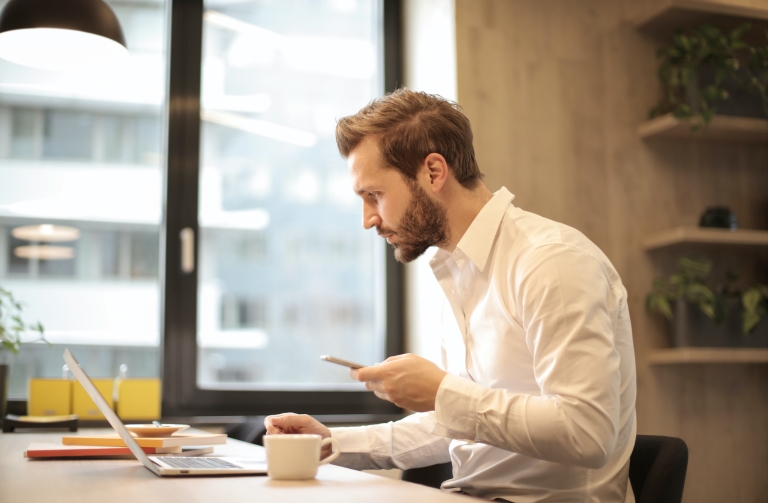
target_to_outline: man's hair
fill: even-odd
[[[476,161],[472,142],[473,138],[469,120],[461,111],[457,104],[438,96],[401,88],[388,95],[372,101],[357,113],[340,119],[336,127],[336,140],[340,153],[345,158],[367,137],[378,137],[384,161],[397,170],[407,179],[415,180],[419,167],[429,153],[437,153],[443,156],[456,178],[464,187],[472,188],[479,182],[482,176]]]

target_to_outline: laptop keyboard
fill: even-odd
[[[175,468],[180,468],[185,469],[189,468],[198,469],[243,469],[243,467],[228,462],[220,458],[207,458],[185,457],[177,457],[165,456],[161,458],[163,462]]]

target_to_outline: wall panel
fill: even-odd
[[[616,266],[628,290],[638,366],[638,417],[640,433],[673,435],[685,438],[691,452],[684,502],[766,502],[768,494],[768,365],[735,365],[650,368],[646,362],[649,351],[670,345],[667,324],[646,313],[642,303],[654,277],[669,272],[679,255],[674,252],[644,253],[641,244],[646,235],[677,225],[695,225],[704,207],[717,204],[731,206],[745,228],[768,229],[768,147],[709,143],[686,140],[641,141],[634,132],[659,96],[655,52],[658,42],[638,32],[628,23],[643,4],[660,3],[654,0],[456,0],[458,99],[472,122],[478,159],[492,191],[504,185],[517,195],[515,203],[522,208],[578,228],[603,249]],[[764,280],[768,257],[764,251],[743,256],[708,249],[711,257],[733,262]]]

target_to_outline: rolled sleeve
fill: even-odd
[[[388,469],[395,468],[404,469],[421,467],[450,461],[448,440],[432,433],[435,423],[434,412],[410,415],[399,421],[367,426],[336,428],[331,429],[331,436],[339,441],[341,453],[333,464],[355,469]]]

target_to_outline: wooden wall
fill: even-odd
[[[640,245],[646,235],[677,225],[695,225],[704,207],[722,203],[737,212],[742,228],[768,229],[768,147],[707,143],[685,140],[641,141],[634,132],[660,94],[656,76],[655,41],[637,32],[628,21],[647,0],[456,0],[458,99],[472,122],[480,166],[492,191],[504,185],[516,195],[516,205],[580,229],[608,254],[620,273],[629,293],[638,371],[638,417],[640,433],[670,435],[685,438],[691,452],[684,501],[689,503],[726,502],[764,503],[768,501],[768,365],[701,365],[648,367],[647,356],[652,349],[669,346],[668,326],[645,311],[643,301],[654,277],[669,272],[675,253],[647,254]],[[765,253],[743,259],[746,264],[765,264]],[[764,5],[768,0],[740,0],[744,5]]]

